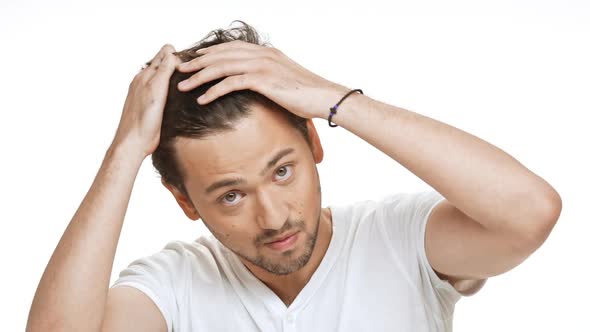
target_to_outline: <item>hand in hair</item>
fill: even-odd
[[[178,87],[179,91],[189,91],[207,82],[226,77],[222,81],[214,85],[203,95],[197,100],[201,104],[205,104],[233,91],[248,89],[262,94],[293,113],[304,118],[326,118],[330,113],[329,109],[350,89],[323,78],[306,69],[289,58],[277,48],[253,44],[239,40],[235,40],[200,49],[196,52],[202,55],[190,61],[178,64],[176,69],[181,72],[197,72],[188,79],[179,83]]]
[[[135,76],[130,85],[118,128],[113,141],[112,145],[132,145],[131,151],[137,151],[144,158],[149,155],[158,147],[163,110],[166,100],[170,78],[177,64],[181,62],[179,58],[174,55],[175,50],[173,46],[166,43],[149,63]]]

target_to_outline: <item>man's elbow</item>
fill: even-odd
[[[535,215],[534,219],[530,224],[530,231],[527,237],[532,248],[534,250],[538,249],[546,240],[556,224],[560,216],[562,208],[562,201],[560,195],[551,186],[550,188],[540,201],[539,206]]]

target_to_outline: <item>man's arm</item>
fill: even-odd
[[[166,322],[162,314],[154,302],[145,294],[136,288],[124,286],[109,289],[101,331],[108,332],[127,332],[131,331],[152,332],[163,332],[168,331]]]
[[[427,223],[425,244],[428,259],[433,268],[442,278],[447,279],[459,289],[460,281],[483,279],[506,272],[519,264],[543,243],[555,224],[561,212],[561,199],[557,192],[545,181],[502,150],[472,135],[449,125],[407,110],[386,104],[354,92],[342,102],[332,122],[352,132],[392,158],[423,180],[446,198],[434,208]],[[351,89],[337,87],[333,92],[333,100],[337,101]],[[322,118],[327,119],[330,112],[326,112]]]
[[[59,330],[98,331],[101,325],[108,291],[108,286],[117,244],[134,181],[142,161],[137,154],[125,149],[113,148],[107,152],[102,165],[89,191],[66,229],[47,266],[37,289],[29,315],[27,331],[52,331]]]
[[[158,61],[137,75],[131,84],[117,132],[93,183],[63,234],[47,266],[36,291],[29,314],[26,331],[30,332],[37,331],[100,331],[106,313],[108,326],[121,326],[122,322],[114,321],[112,317],[122,320],[140,319],[140,315],[151,315],[150,320],[143,320],[133,326],[140,331],[147,322],[160,322],[150,327],[162,329],[163,317],[155,315],[154,305],[149,305],[149,297],[127,290],[109,290],[109,281],[117,245],[133,185],[142,162],[157,146],[161,124],[161,115],[167,94],[169,80],[177,61],[171,53],[174,49],[170,46],[164,46],[154,59]],[[118,315],[112,310],[123,310],[128,315]]]

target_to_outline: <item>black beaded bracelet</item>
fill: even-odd
[[[362,94],[364,94],[362,90],[360,89],[354,89],[350,91],[341,99],[341,100],[332,107],[330,109],[330,114],[328,120],[330,128],[331,127],[338,127],[338,125],[334,124],[331,122],[333,115],[335,115],[337,113],[337,109],[344,99],[354,92],[359,92]]]

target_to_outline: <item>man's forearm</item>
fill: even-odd
[[[46,268],[36,292],[28,318],[27,331],[98,331],[102,322],[112,266],[117,245],[133,185],[142,160],[140,156],[136,156],[121,148],[110,148],[92,185],[62,236]]]
[[[438,191],[457,208],[490,230],[529,232],[540,227],[548,227],[560,204],[559,195],[547,182],[533,173],[508,154],[483,140],[459,129],[425,116],[375,100],[355,92],[345,99],[339,107],[336,115],[332,117],[332,122],[352,132],[395,160]],[[334,100],[338,100],[349,90],[341,89],[333,92]],[[328,110],[320,118],[328,119]]]

